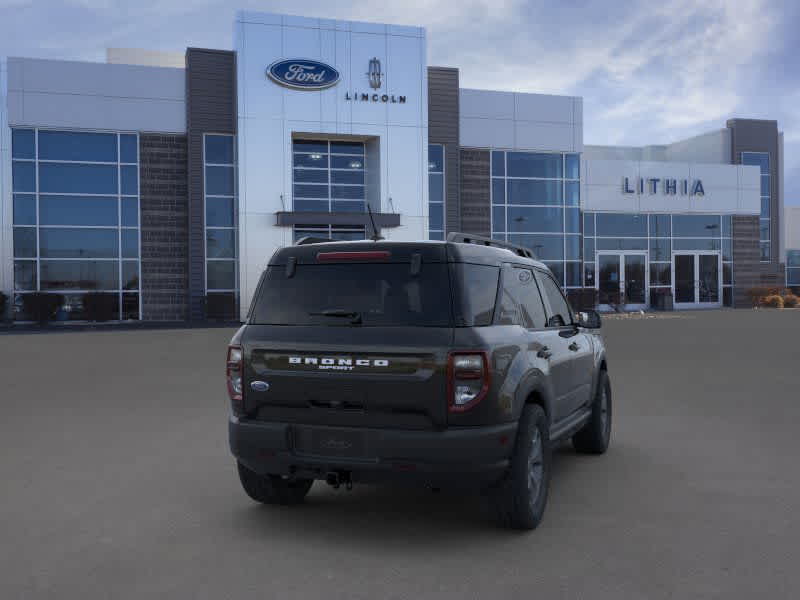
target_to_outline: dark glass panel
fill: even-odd
[[[36,225],[36,196],[33,194],[13,194],[13,225]]]
[[[13,234],[13,253],[14,257],[25,258],[36,258],[36,228],[30,227],[14,227]]]
[[[236,254],[235,251],[235,233],[233,229],[206,229],[206,253],[208,258],[234,258]]]
[[[232,227],[234,224],[234,202],[233,198],[214,198],[208,197],[206,200],[206,227]]]
[[[600,255],[598,258],[598,265],[599,271],[598,276],[599,304],[620,304],[622,300],[621,295],[621,284],[620,257],[617,255]]]
[[[121,232],[121,240],[122,258],[139,258],[139,231],[135,229],[123,229]]]
[[[713,238],[673,238],[673,250],[720,250],[720,240]]]
[[[294,184],[294,198],[329,198],[329,185]]]
[[[723,284],[728,285],[732,284],[732,263],[723,263]]]
[[[206,168],[206,195],[234,195],[235,184],[234,183],[234,167],[226,167],[212,166]]]
[[[596,238],[595,241],[597,250],[647,250],[648,240],[645,238],[641,239],[633,238],[625,238],[621,239],[609,238]]]
[[[760,240],[765,241],[770,239],[770,220],[761,219],[759,223],[759,228]]]
[[[646,215],[613,213],[596,213],[596,236],[627,237],[646,237],[648,228]]]
[[[294,200],[293,206],[295,211],[329,211],[330,206],[328,200],[317,201],[319,200]]]
[[[122,216],[121,221],[122,226],[136,227],[139,223],[139,215],[138,202],[137,198],[121,198],[121,212]]]
[[[36,192],[35,162],[29,162],[13,161],[12,166],[12,188],[13,192]]]
[[[322,183],[327,184],[329,181],[329,171],[326,169],[311,169],[295,168],[293,171],[294,182],[299,183]]]
[[[723,287],[723,306],[728,307],[733,307],[733,299],[732,288],[728,287]]]
[[[649,216],[650,228],[650,237],[671,237],[671,226],[670,215],[666,214],[652,214]]]
[[[567,235],[565,238],[565,256],[566,260],[581,260],[581,237],[576,235]]]
[[[205,163],[230,165],[234,164],[234,149],[233,136],[210,135],[206,135],[205,140]]]
[[[650,261],[671,261],[671,244],[670,239],[650,239]]]
[[[364,187],[362,186],[353,186],[331,185],[331,196],[335,199],[344,199],[363,200],[365,196]]]
[[[576,180],[580,178],[580,155],[576,154],[566,154],[565,159],[565,178],[570,179],[576,179]]]
[[[38,153],[39,160],[52,160],[102,162],[118,162],[117,145],[117,135],[108,133],[98,133],[63,131],[47,131],[39,130]]]
[[[671,285],[671,263],[658,263],[654,264],[650,263],[650,285]]]
[[[562,154],[556,154],[534,153],[520,152],[507,152],[507,159],[508,177],[561,178],[563,174],[562,161]]]
[[[751,152],[742,152],[742,164],[747,165],[759,166],[762,174],[769,174],[769,153]]]
[[[506,226],[505,215],[506,210],[504,206],[492,206],[492,232],[501,232],[505,231]]]
[[[492,203],[496,205],[505,203],[505,179],[494,178],[492,181]]]
[[[584,213],[583,227],[584,227],[583,235],[586,236],[593,237],[595,234],[595,217],[594,213]]]
[[[122,289],[127,290],[139,290],[139,265],[138,261],[122,261]]]
[[[332,211],[337,212],[357,212],[361,213],[366,211],[365,202],[362,200],[337,200],[332,202]]]
[[[54,261],[42,260],[41,265],[41,290],[73,289],[80,290],[116,290],[119,286],[119,263],[115,261],[88,261],[84,260],[64,261]]]
[[[320,153],[328,153],[328,143],[324,141],[302,140],[293,140],[293,152]]]
[[[566,233],[580,233],[580,212],[578,208],[566,208],[565,211],[565,229],[564,229]]]
[[[787,270],[787,285],[800,286],[800,268],[791,268]]]
[[[122,320],[139,320],[139,301],[140,297],[138,293],[122,293]]]
[[[37,288],[37,278],[36,273],[37,263],[33,260],[23,260],[25,261],[16,260],[14,263],[14,291],[35,291]]]
[[[323,154],[314,153],[310,154],[293,154],[293,166],[296,167],[319,168],[328,168],[328,154]],[[345,164],[349,164],[350,159],[346,157],[340,157]],[[345,168],[340,166],[337,168]]]
[[[85,229],[63,228],[40,228],[39,235],[40,256],[50,258],[118,258],[118,244],[117,229]]]
[[[527,205],[563,205],[562,188],[562,183],[558,181],[524,180],[518,180],[508,179],[508,204]]]
[[[138,167],[131,165],[120,167],[121,177],[121,194],[126,195],[138,195]]]
[[[800,250],[787,250],[787,267],[800,267]]]
[[[699,270],[698,274],[699,282],[698,294],[699,302],[712,303],[716,303],[720,301],[719,292],[719,258],[715,255],[698,255],[698,264]]]
[[[581,273],[582,263],[578,262],[566,262],[565,279],[566,277],[565,285],[571,287],[581,287]]]
[[[584,264],[584,287],[595,287],[595,262],[588,262]]]
[[[570,206],[578,207],[580,204],[580,182],[574,182],[568,181],[564,183],[565,189],[565,205]]]
[[[728,238],[724,238],[722,241],[722,252],[723,260],[729,261],[733,261],[732,250],[732,239]]]
[[[429,174],[429,202],[443,202],[444,198],[444,189],[443,191],[444,182],[442,174]]]
[[[625,302],[632,304],[646,304],[646,256],[642,255],[625,255],[623,258],[625,282],[624,290],[625,294]]]
[[[519,232],[526,233],[530,232],[543,233],[563,233],[563,209],[552,207],[529,207],[509,206],[507,220],[509,232]]]
[[[532,250],[538,260],[563,260],[564,256],[564,241],[563,236],[559,235],[514,234],[508,236],[510,243],[524,246]]]
[[[444,230],[443,204],[439,203],[435,203],[429,205],[429,229],[434,230]]]
[[[547,262],[546,265],[552,273],[556,281],[559,285],[563,285],[564,273],[564,262]]]
[[[362,240],[366,239],[365,232],[363,229],[359,231],[343,231],[333,228],[331,234],[331,239],[338,240],[349,241],[358,240]]]
[[[330,143],[330,154],[347,154],[364,156],[364,142],[354,142],[334,141]]]
[[[584,261],[594,261],[595,253],[595,240],[591,238],[584,238],[583,242],[584,256]]]
[[[331,173],[331,183],[354,184],[364,185],[364,170],[353,170],[341,171],[333,170]],[[438,180],[441,189],[442,174],[432,174],[428,176],[433,180]]]
[[[762,197],[767,197],[771,196],[770,185],[770,175],[762,175],[760,185],[760,193]]]
[[[443,241],[444,239],[444,233],[441,231],[437,232],[429,232],[429,239],[432,240]]]
[[[771,248],[769,242],[761,242],[759,246],[760,248],[760,261],[766,262],[770,260],[771,254]]]
[[[721,217],[722,227],[722,237],[732,237],[732,219],[731,215],[724,215]]]
[[[502,177],[505,176],[505,152],[501,151],[493,151],[491,155],[491,176],[498,176]]]
[[[442,145],[436,144],[430,144],[428,147],[429,157],[428,155],[429,163],[429,172],[443,172],[444,166],[444,150]]]
[[[97,226],[117,226],[118,201],[116,197],[104,196],[82,196],[40,195],[40,225],[74,225]]]
[[[696,277],[695,270],[694,255],[676,255],[674,258],[675,274],[675,303],[692,303],[696,301],[695,296],[695,285]]]
[[[229,261],[209,261],[206,263],[207,267],[207,289],[235,289],[235,261]]]
[[[337,169],[360,170],[364,170],[364,159],[362,158],[351,156],[331,156],[330,160],[331,162],[331,168]],[[319,161],[310,158],[308,166],[312,166],[319,167]],[[319,160],[325,160],[326,157],[322,157]]]
[[[770,218],[770,198],[761,197],[761,206],[760,217],[765,218]]]
[[[118,194],[117,179],[117,165],[99,165],[48,163],[39,163],[39,191],[45,193],[78,193],[101,194]]]
[[[35,159],[35,132],[31,129],[12,129],[12,158],[27,159]]]
[[[125,163],[138,163],[138,144],[136,135],[128,134],[122,134],[120,137],[120,162]]]
[[[673,215],[673,237],[718,237],[721,235],[720,226],[721,228],[719,215],[679,215]]]

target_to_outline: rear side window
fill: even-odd
[[[541,328],[545,326],[545,312],[541,296],[533,275],[530,269],[514,267],[506,267],[503,273],[502,295],[498,317],[498,325],[519,325],[528,329]]]
[[[457,287],[459,291],[459,325],[471,327],[491,325],[493,317],[497,292],[499,273],[499,267],[462,263],[456,263],[453,268]]]
[[[410,264],[352,264],[297,265],[292,277],[287,277],[287,269],[283,266],[273,266],[268,268],[252,309],[251,323],[267,325],[393,326],[422,326],[445,327],[451,326],[451,301],[447,264],[423,264],[418,275],[412,275]]]
[[[550,275],[539,271],[538,276],[542,290],[542,293],[546,296],[549,304],[552,311],[551,318],[557,321],[550,326],[561,326],[571,324],[573,320],[569,306],[561,291]]]

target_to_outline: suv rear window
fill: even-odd
[[[410,264],[395,263],[367,264],[341,264],[297,265],[293,277],[287,277],[286,267],[276,266],[268,268],[258,296],[254,302],[251,319],[252,324],[275,325],[408,326],[450,327],[452,322],[449,278],[447,264],[423,264],[419,274],[412,276]]]

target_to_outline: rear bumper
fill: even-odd
[[[243,464],[255,472],[323,479],[331,471],[347,472],[353,482],[414,481],[434,485],[485,485],[500,479],[507,470],[516,435],[517,423],[510,423],[487,427],[452,428],[444,431],[418,431],[314,426],[246,420],[231,417],[229,423],[229,440],[231,452]]]

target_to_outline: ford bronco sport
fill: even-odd
[[[260,279],[246,322],[233,337],[227,355],[227,382],[232,411],[229,422],[230,445],[244,490],[256,502],[286,504],[301,503],[315,479],[350,488],[353,482],[412,481],[433,487],[467,485],[483,490],[500,524],[516,528],[534,529],[542,518],[547,499],[553,445],[571,438],[576,451],[601,455],[608,448],[611,425],[611,393],[603,340],[593,331],[600,327],[600,318],[593,310],[574,314],[550,271],[525,248],[474,236],[451,234],[446,241],[402,242],[380,241],[334,242],[309,239],[276,251]]]

